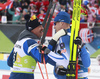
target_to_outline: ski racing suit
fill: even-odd
[[[87,78],[88,74],[88,68],[90,65],[90,56],[89,51],[87,51],[85,46],[84,45],[81,49],[81,51],[79,53],[78,58],[79,56],[78,61],[79,61],[78,64],[79,69],[78,70],[78,79],[89,79]],[[65,54],[66,53],[67,57],[67,61],[68,59],[66,66],[68,66],[70,54],[70,46],[69,48],[70,44],[70,35],[64,35],[66,36],[62,36],[59,40],[59,42],[56,47],[55,52],[59,54],[59,55],[63,55],[61,56],[65,57],[64,53]],[[54,68],[54,74],[57,79],[66,79],[66,75],[62,75],[64,76],[56,74],[55,71],[56,66],[58,66],[57,62],[56,65]],[[58,52],[60,51],[58,50],[63,51],[62,54],[60,54]],[[70,29],[67,29],[68,32],[70,32]],[[65,51],[66,49],[66,52]]]
[[[13,48],[13,49],[8,58],[7,61],[8,66],[12,67],[12,71],[10,75],[9,79],[34,79],[34,72],[36,65],[37,61],[41,63],[42,61],[42,57],[38,47],[40,45],[38,44],[39,38],[37,36],[30,32],[26,30],[25,30],[20,33],[22,34],[20,34],[18,39]],[[47,56],[47,54],[44,55],[46,63],[48,62],[49,63],[54,66],[55,66],[57,62],[59,65],[59,62],[63,62],[66,64],[61,63],[61,65],[63,65],[65,67],[67,63],[66,59],[62,56],[60,56],[51,51],[50,52]],[[52,56],[59,57],[56,59]],[[62,60],[59,60],[60,59]]]

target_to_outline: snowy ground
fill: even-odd
[[[90,68],[89,77],[87,78],[92,79],[100,79],[100,66],[99,66],[97,61],[98,60],[91,58],[91,64]],[[56,79],[53,74],[53,66],[52,66],[48,64],[47,65],[46,64],[47,68],[49,79]],[[40,72],[39,68],[37,65],[35,72],[35,79],[43,79]],[[10,75],[10,72],[12,71],[6,70],[0,70],[0,79],[2,79],[2,75]],[[45,68],[43,64],[40,64],[42,70],[44,75],[45,79],[48,79],[46,77]]]

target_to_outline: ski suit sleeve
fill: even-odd
[[[42,55],[39,51],[39,47],[38,49],[39,44],[35,41],[31,39],[29,40],[28,40],[24,43],[23,48],[26,54],[31,56],[37,61],[41,63],[42,62],[41,58],[42,60],[41,56],[42,58],[41,54]],[[45,59],[46,62],[48,60],[48,56],[46,55],[44,55]]]
[[[48,57],[52,59],[52,60],[56,62],[56,64],[60,66],[61,65],[66,68],[67,68],[68,62],[68,60],[64,57],[61,55],[59,55],[51,51],[48,55]]]
[[[90,59],[90,55],[85,46],[84,45],[81,49],[80,54],[82,61],[84,67],[89,67],[91,62]]]
[[[57,65],[61,65],[65,67],[66,69],[67,67],[67,66],[69,63],[69,56],[67,51],[66,50],[65,46],[62,45],[65,45],[63,44],[65,43],[60,41],[59,46],[61,46],[63,47],[60,47],[59,51],[61,52],[61,55],[56,52],[51,51],[48,55],[52,60],[56,62]],[[62,36],[60,39],[62,40]],[[64,39],[65,39],[65,38],[64,37]],[[49,47],[48,46],[48,48],[49,48]]]
[[[12,50],[7,60],[7,62],[8,66],[13,67],[13,50]]]
[[[42,62],[41,58],[42,60],[41,56],[42,58],[41,54],[42,55],[39,51],[39,47],[38,49],[39,44],[33,40],[32,39],[28,40],[24,43],[23,48],[26,54],[32,56],[36,61],[41,62]],[[57,64],[64,66],[66,69],[66,63],[67,65],[66,60],[62,55],[58,55],[51,51],[50,52],[47,56],[47,54],[44,55],[46,63],[48,62],[49,63],[53,65],[55,65],[55,63],[59,63]]]

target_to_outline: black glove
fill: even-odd
[[[54,51],[55,47],[56,47],[57,41],[56,41],[52,39],[51,39],[49,43],[49,46],[48,46],[51,51]],[[50,46],[51,44],[51,48]]]
[[[78,45],[82,45],[82,41],[81,37],[77,36],[79,37],[76,37],[75,41],[74,39],[74,43]]]
[[[41,49],[41,51],[43,51],[48,47],[45,46],[44,45]]]
[[[63,66],[59,66],[55,68],[55,73],[59,75],[66,75],[67,69],[66,70]]]
[[[44,52],[44,54],[47,54],[51,51],[45,46],[38,46],[38,47],[40,51],[40,53]]]

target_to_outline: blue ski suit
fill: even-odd
[[[38,39],[37,36],[30,32],[26,30],[24,30],[20,35],[16,43],[15,44],[13,49],[11,53],[10,54],[10,55],[7,60],[7,62],[8,66],[12,67],[12,71],[10,75],[9,79],[34,79],[34,72],[36,65],[37,61],[40,62],[42,62],[41,57],[42,57],[40,52],[39,51],[37,45],[38,47],[38,43],[37,42],[39,41],[39,37]],[[47,55],[44,55],[46,62],[48,62],[46,61],[52,62],[53,65],[55,65],[55,62],[50,59]]]
[[[90,65],[90,55],[88,51],[87,51],[85,46],[84,45],[81,49],[81,50],[78,57],[80,57],[78,59],[79,63],[78,64],[80,68],[78,70],[78,79],[89,79],[87,78],[88,74],[88,68]],[[68,57],[68,61],[70,56],[70,46],[69,48],[70,44],[70,35],[65,35],[67,36],[62,36],[59,40],[59,42],[57,46],[56,47],[55,52],[58,53],[58,50],[62,50],[61,51],[65,49],[66,49]],[[66,79],[66,75],[62,76],[55,73],[55,71],[54,72],[54,74],[57,79]],[[70,32],[70,29],[67,29],[68,32]],[[64,52],[60,55],[65,56],[62,54],[66,53]],[[62,43],[64,47],[62,49]],[[54,70],[55,70],[55,69],[57,65],[54,67]],[[68,62],[68,63],[69,63],[70,62]],[[67,65],[68,67],[68,64]]]

